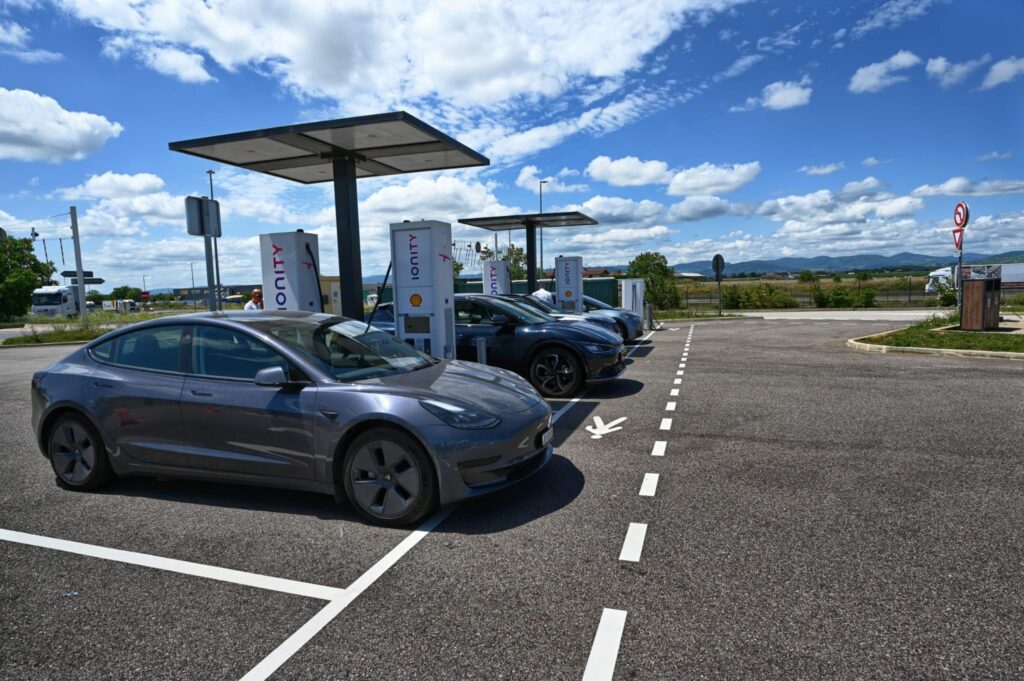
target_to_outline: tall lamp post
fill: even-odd
[[[216,291],[216,310],[222,310],[222,288],[219,268],[218,239],[214,236],[213,241],[214,259]],[[211,202],[214,198],[213,181],[213,176],[216,172],[211,169],[206,171],[209,178],[210,194]]]
[[[541,278],[544,278],[545,272],[543,242],[543,228],[540,228],[540,264]],[[543,185],[547,183],[550,180],[538,180],[539,190],[539,214],[543,214]]]

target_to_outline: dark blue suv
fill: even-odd
[[[565,398],[575,395],[585,383],[613,379],[623,372],[625,356],[622,339],[616,334],[590,324],[558,321],[543,313],[496,297],[479,294],[457,294],[455,298],[456,349],[458,360],[478,361],[477,338],[486,338],[486,364],[513,371],[527,378],[542,395],[551,398]],[[373,317],[373,326],[394,333],[394,313],[392,304],[381,304]]]

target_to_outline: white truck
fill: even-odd
[[[993,263],[1001,268],[1001,290],[1011,292],[1024,291],[1024,263]],[[949,286],[955,285],[952,280],[953,272],[951,267],[937,269],[929,273],[925,291],[929,293],[933,293],[939,290],[940,285]]]
[[[31,305],[31,314],[55,316],[73,316],[79,313],[78,296],[77,288],[65,286],[54,285],[52,286],[44,286],[36,289],[32,292]]]

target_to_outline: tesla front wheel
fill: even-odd
[[[535,355],[530,365],[530,381],[543,396],[553,398],[565,398],[573,396],[579,389],[583,381],[583,374],[580,362],[571,352],[562,348],[555,347],[542,349]]]
[[[112,473],[102,440],[91,425],[82,417],[72,414],[66,414],[59,417],[50,429],[48,436],[48,454],[59,485],[67,489],[83,491],[90,491],[100,488],[110,480]]]
[[[387,428],[374,428],[361,435],[352,443],[343,465],[343,478],[347,497],[359,513],[376,524],[397,527],[417,523],[437,506],[438,488],[430,459],[419,443],[405,433]]]

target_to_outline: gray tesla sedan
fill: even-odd
[[[526,381],[507,371],[473,363],[434,360],[382,331],[353,320],[323,314],[267,312],[203,313],[148,321],[108,333],[32,377],[33,424],[41,451],[51,462],[58,484],[72,490],[94,490],[116,476],[151,475],[282,487],[326,493],[350,501],[362,516],[392,527],[417,522],[437,506],[502,488],[542,468],[551,458],[551,408]]]

